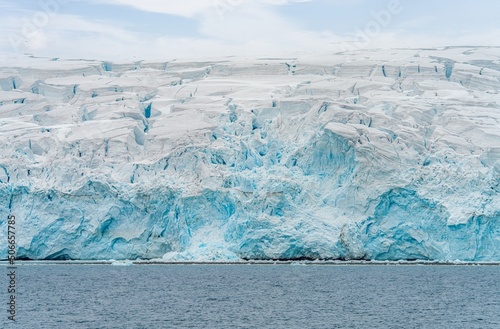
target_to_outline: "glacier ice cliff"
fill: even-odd
[[[500,261],[500,52],[498,48],[462,48],[364,51],[264,59],[223,58],[203,61],[172,60],[161,63],[144,61],[129,63],[28,58],[0,62],[0,223],[1,237],[5,237],[8,213],[17,217],[18,257],[28,259],[148,259],[214,261],[301,259],[431,260]],[[6,255],[7,242],[0,245],[1,255]]]

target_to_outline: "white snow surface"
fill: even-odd
[[[16,216],[18,257],[33,259],[162,259],[170,261],[232,261],[244,259],[328,259],[500,261],[500,48],[459,47],[436,49],[407,49],[360,51],[275,58],[220,58],[203,61],[175,60],[160,62],[113,63],[88,60],[69,60],[36,58],[4,59],[0,64],[0,192],[1,232],[6,234],[8,213]],[[0,250],[6,256],[7,243],[2,243]]]

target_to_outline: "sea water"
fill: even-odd
[[[383,266],[339,265],[335,266],[249,265],[144,265],[122,266],[96,265],[19,265],[17,269],[17,314],[15,323],[8,321],[6,310],[0,322],[0,328],[121,328],[399,328],[500,328],[500,266]],[[7,280],[0,280],[4,308],[7,309]]]

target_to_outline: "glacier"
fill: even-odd
[[[450,47],[436,49],[360,50],[326,54],[304,54],[274,58],[248,58],[238,57],[195,60],[136,61],[132,63],[34,58],[7,58],[0,62],[0,214],[1,238],[6,241],[7,215],[15,215],[19,259],[50,260],[157,259],[167,261],[317,260],[419,260],[500,262],[500,47]],[[0,244],[1,254],[7,255],[7,242]]]

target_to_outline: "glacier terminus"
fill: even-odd
[[[0,62],[0,230],[6,233],[9,213],[17,217],[18,258],[41,260],[160,259],[166,261],[311,260],[373,260],[500,261],[500,47],[451,47],[435,49],[362,50],[324,54],[306,54],[276,58],[253,58],[235,57],[194,60],[139,61],[130,63],[36,58],[6,58]],[[0,244],[2,254],[7,254],[6,244]]]

